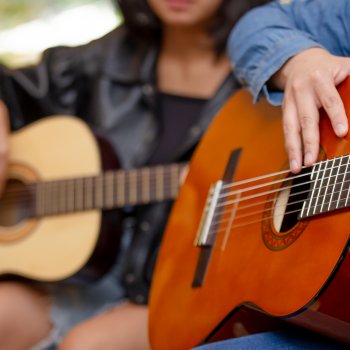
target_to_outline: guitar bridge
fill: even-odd
[[[198,288],[203,285],[216,237],[216,232],[219,220],[215,215],[216,214],[216,210],[220,201],[220,196],[224,183],[231,181],[235,173],[241,151],[241,149],[236,149],[230,154],[222,180],[217,181],[210,189],[208,195],[205,206],[195,240],[195,244],[200,250],[196,267],[192,283],[192,288]],[[214,216],[217,223],[213,223]]]
[[[205,207],[203,211],[199,227],[197,233],[195,241],[195,245],[198,247],[208,246],[212,246],[215,240],[214,233],[215,233],[217,224],[212,225],[213,219],[214,217],[223,183],[224,181],[220,180],[211,186],[208,195]]]

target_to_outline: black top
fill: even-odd
[[[154,164],[158,163],[163,164],[169,162],[169,159],[174,159],[176,155],[175,154],[179,144],[182,144],[186,138],[192,127],[196,124],[200,117],[204,106],[207,101],[206,99],[187,97],[163,93],[159,93],[157,101],[156,115],[159,121],[159,128],[158,141],[155,150],[150,159],[149,163]]]
[[[38,65],[15,70],[11,70],[0,65],[0,98],[9,106],[12,129],[18,129],[46,115],[75,115],[81,117],[95,130],[109,140],[120,159],[120,165],[126,169],[145,166],[152,157],[154,161],[161,162],[156,153],[162,148],[158,142],[163,129],[159,126],[160,116],[154,115],[157,106],[156,65],[159,53],[159,43],[151,45],[134,41],[130,36],[127,27],[121,26],[105,36],[88,44],[77,47],[58,47],[47,50]],[[132,242],[125,253],[122,275],[121,279],[126,289],[127,297],[137,302],[147,302],[149,288],[154,262],[163,230],[170,208],[168,201],[140,207],[135,217]],[[213,97],[205,105],[195,120],[194,129],[185,132],[177,151],[169,152],[169,157],[176,154],[176,159],[169,158],[167,162],[187,159],[214,116],[233,92],[240,86],[231,73]],[[105,263],[107,259],[101,243],[105,243],[114,255],[118,252],[118,244],[111,243],[106,236],[101,234],[91,260]],[[116,226],[110,225],[103,219],[103,227],[110,228],[108,234],[112,239],[120,237],[116,233]],[[177,118],[169,117],[169,120],[183,122],[183,112],[177,112]],[[112,211],[103,212],[113,219],[117,217]],[[130,224],[125,219],[125,226]]]

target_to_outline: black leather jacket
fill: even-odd
[[[154,111],[156,92],[156,76],[155,69],[158,52],[157,45],[152,46],[133,41],[124,27],[120,27],[100,39],[79,47],[58,47],[47,50],[38,65],[21,69],[11,70],[0,66],[0,96],[8,106],[10,111],[12,129],[17,129],[37,119],[48,115],[61,114],[75,115],[85,120],[95,129],[107,137],[112,144],[125,168],[136,167],[146,164],[149,157],[156,146],[158,126]],[[129,296],[138,302],[147,301],[148,290],[155,254],[170,204],[148,206],[138,214],[143,218],[137,222],[133,245],[129,253],[130,258],[126,264],[124,279],[129,291]],[[169,162],[181,159],[192,150],[218,110],[239,85],[231,74],[225,81],[214,97],[207,103],[197,125],[189,130],[185,142],[179,144],[176,159],[169,159]],[[140,233],[146,226],[149,231],[147,235]]]

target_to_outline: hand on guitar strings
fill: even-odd
[[[0,99],[0,195],[2,192],[5,184],[6,178],[8,161],[9,151],[9,117],[8,110],[4,103]]]
[[[350,74],[350,58],[335,56],[320,48],[312,48],[299,53],[288,61],[284,65],[271,79],[271,85],[285,91],[282,108],[283,114],[283,127],[286,150],[288,154],[290,168],[293,173],[298,173],[301,169],[302,165],[311,166],[317,159],[319,151],[320,136],[319,129],[319,109],[323,107],[330,119],[335,134],[340,138],[345,136],[348,131],[348,121],[343,103],[336,87]]]

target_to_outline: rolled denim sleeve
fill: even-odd
[[[269,89],[266,82],[279,70],[287,60],[303,50],[314,47],[323,47],[335,55],[344,56],[350,56],[350,27],[349,23],[350,7],[350,0],[279,0],[252,10],[242,17],[231,33],[228,42],[228,50],[236,76],[243,86],[247,87],[252,94],[255,102],[262,96],[266,97],[271,103],[276,105],[281,104],[283,97],[283,92]]]

